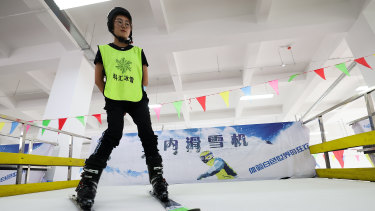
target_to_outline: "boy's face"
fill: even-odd
[[[131,26],[130,22],[128,18],[122,15],[118,15],[114,20],[114,34],[118,36],[123,37],[127,39],[129,37],[131,30]]]

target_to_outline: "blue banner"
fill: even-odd
[[[299,122],[282,122],[277,123],[246,125],[240,125],[223,127],[201,128],[178,130],[168,130],[155,132],[158,137],[158,148],[163,158],[164,170],[164,175],[169,183],[181,183],[204,182],[226,180],[247,180],[270,179],[279,179],[287,177],[313,177],[315,173],[315,162],[309,151],[309,130]],[[101,183],[117,185],[130,184],[148,184],[148,174],[142,146],[136,133],[124,134],[119,146],[115,148],[101,179]],[[97,140],[101,137],[96,137],[91,149],[95,149]]]

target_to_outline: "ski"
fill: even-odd
[[[69,199],[74,203],[78,210],[83,211],[94,211],[94,210],[93,208],[89,209],[82,209],[78,203],[77,200],[77,196],[74,194],[70,195],[69,194]]]
[[[169,200],[165,202],[157,198],[153,192],[154,191],[149,191],[150,195],[154,198],[164,207],[166,211],[200,211],[200,209],[198,208],[190,209],[186,208],[179,203],[171,199],[167,199]]]

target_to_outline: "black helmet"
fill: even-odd
[[[132,29],[129,36],[129,40],[125,40],[125,39],[114,34],[114,20],[118,15],[122,15],[128,18],[130,22],[131,26],[132,24],[132,18],[128,10],[125,9],[121,7],[114,7],[110,12],[107,17],[107,25],[109,32],[110,32],[121,42],[123,42],[129,44],[133,43],[132,34]]]

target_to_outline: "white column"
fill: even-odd
[[[93,68],[88,62],[81,51],[70,51],[63,54],[61,58],[45,111],[43,119],[53,119],[50,123],[49,127],[58,128],[58,118],[68,118],[62,130],[82,135],[84,135],[85,127],[74,117],[88,114],[94,85],[94,72]],[[53,132],[46,131],[40,138],[44,140],[58,141],[59,146],[54,148],[52,156],[65,157],[69,157],[69,142],[70,136],[62,134],[57,134]],[[47,180],[62,181],[67,180],[68,167],[55,167],[47,172]],[[80,158],[82,145],[82,141],[86,141],[79,138],[73,138],[73,158]],[[73,166],[72,176],[72,180],[79,178],[79,168]]]

